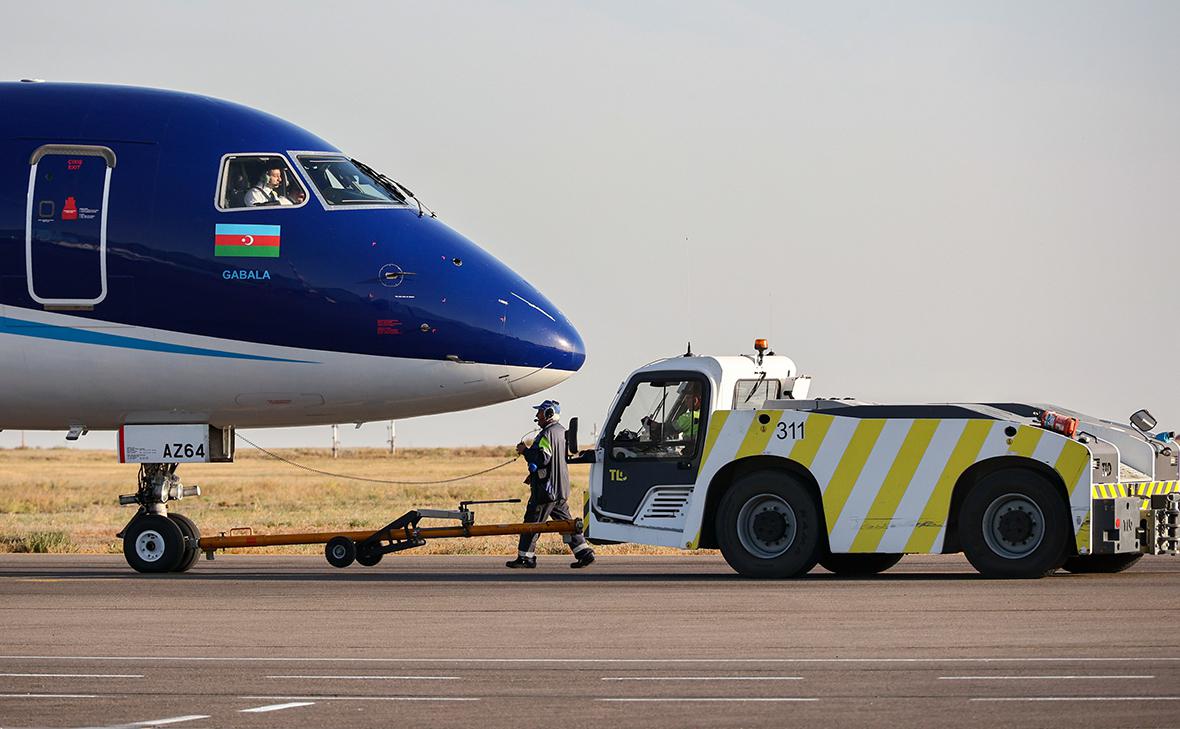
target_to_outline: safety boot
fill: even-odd
[[[576,561],[570,564],[570,568],[583,568],[588,566],[595,561],[595,555],[592,549],[586,549],[575,555]]]
[[[536,557],[531,557],[519,556],[514,560],[506,562],[506,567],[511,568],[523,568],[532,569],[537,567]]]

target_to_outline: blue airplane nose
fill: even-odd
[[[585,344],[572,323],[540,290],[482,248],[440,223],[429,219],[420,223],[415,216],[410,224],[426,226],[415,230],[416,255],[395,262],[382,251],[377,254],[377,262],[415,271],[414,276],[394,283],[388,293],[398,319],[421,324],[423,355],[429,358],[456,358],[461,361],[513,367],[517,371],[502,375],[519,397],[558,383],[580,369],[585,360]]]
[[[540,367],[572,373],[580,369],[585,360],[585,346],[581,337],[571,322],[546,298],[537,290],[521,281],[508,292],[505,305],[506,315],[506,332],[509,337],[510,360],[517,360],[513,364]]]

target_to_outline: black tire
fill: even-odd
[[[361,565],[367,567],[372,567],[380,563],[384,555],[382,552],[369,549],[357,549],[356,562]]]
[[[903,555],[899,554],[871,553],[842,553],[836,554],[828,553],[819,560],[819,565],[831,572],[843,576],[864,576],[877,574],[891,568],[899,562]]]
[[[325,549],[325,555],[328,562],[334,567],[343,568],[350,566],[356,559],[357,555],[356,544],[352,539],[344,536],[336,536],[327,542]]]
[[[986,475],[968,493],[959,511],[959,536],[966,558],[984,577],[1026,579],[1043,577],[1061,567],[1065,560],[1069,543],[1073,536],[1069,508],[1064,498],[1052,484],[1036,473],[1021,469],[1006,469]]]
[[[1122,554],[1074,555],[1067,558],[1062,568],[1074,574],[1101,573],[1107,574],[1122,572],[1136,563],[1143,557],[1143,553],[1126,553]]]
[[[727,563],[742,576],[754,578],[787,578],[805,574],[816,564],[820,551],[822,521],[816,500],[811,491],[786,472],[768,469],[753,472],[738,478],[724,495],[717,510],[715,528],[718,544]]]
[[[184,557],[184,539],[180,527],[172,520],[164,516],[153,514],[147,514],[134,519],[124,532],[123,547],[125,558],[131,567],[140,573],[159,573],[173,571]]]
[[[194,566],[200,555],[199,545],[200,535],[199,529],[191,519],[179,513],[170,513],[169,518],[176,523],[180,529],[185,542],[184,552],[179,563],[173,571],[178,572],[186,572]]]

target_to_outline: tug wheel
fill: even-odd
[[[717,511],[715,529],[719,546],[725,559],[735,571],[746,577],[763,578],[785,578],[806,574],[816,563],[819,555],[821,518],[816,500],[809,489],[785,472],[769,469],[753,472],[739,478],[724,495]]]
[[[173,571],[178,572],[186,572],[194,566],[200,555],[199,547],[200,533],[195,523],[187,517],[178,513],[169,513],[169,518],[180,528],[185,544],[182,557]]]
[[[382,552],[369,549],[358,549],[356,556],[356,562],[361,565],[367,567],[371,567],[376,565],[382,560],[383,556]]]
[[[967,559],[984,577],[1001,578],[1040,578],[1053,572],[1065,562],[1067,543],[1073,536],[1068,505],[1056,488],[1038,474],[1020,469],[1004,469],[985,476],[968,493],[960,509],[958,522],[960,540]]]
[[[167,517],[155,514],[147,514],[134,519],[124,532],[123,549],[125,558],[130,566],[137,571],[144,573],[156,573],[173,571],[181,562],[184,557],[184,537],[178,524]]]
[[[357,555],[356,544],[352,539],[344,536],[336,536],[327,542],[325,549],[325,555],[328,562],[334,567],[343,568],[350,566],[356,559]]]

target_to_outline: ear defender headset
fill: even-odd
[[[546,419],[553,419],[558,412],[560,412],[560,405],[559,401],[547,400],[538,407],[538,419],[542,417]]]

